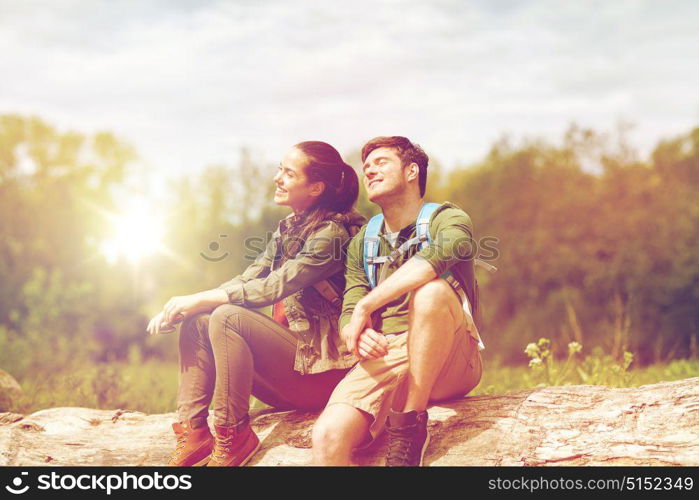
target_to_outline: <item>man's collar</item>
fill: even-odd
[[[408,234],[412,233],[415,229],[416,225],[415,221],[414,221],[409,224],[398,231],[401,235],[408,233],[406,234]],[[381,227],[379,234],[384,235],[393,234],[387,230],[385,219]]]

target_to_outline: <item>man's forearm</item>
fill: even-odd
[[[358,302],[357,307],[363,308],[371,312],[375,311],[384,305],[436,278],[437,275],[432,265],[424,259],[417,257],[413,257],[408,260],[393,273]]]

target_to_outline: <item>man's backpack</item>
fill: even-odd
[[[429,223],[432,215],[441,205],[437,203],[425,203],[420,210],[416,222],[416,236],[406,241],[388,255],[379,257],[379,232],[383,224],[384,218],[382,213],[371,218],[368,223],[363,242],[363,265],[369,284],[372,289],[377,286],[376,272],[381,263],[389,265],[415,245],[419,245],[420,249],[428,247],[432,242],[429,230]],[[439,276],[449,283],[460,298],[465,312],[473,318],[477,328],[481,328],[480,313],[480,307],[478,295],[478,283],[475,279],[474,298],[472,306],[465,292],[459,283],[449,270]],[[475,266],[481,267],[491,272],[495,272],[497,268],[477,258],[473,260]],[[484,345],[479,337],[479,350],[484,349]]]

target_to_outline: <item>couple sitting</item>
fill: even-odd
[[[363,181],[370,201],[379,205],[383,213],[364,225],[365,219],[354,210],[359,184],[357,175],[332,146],[316,141],[298,143],[282,160],[275,178],[274,203],[291,207],[293,213],[282,220],[267,247],[244,272],[213,290],[172,298],[147,326],[151,334],[184,318],[179,334],[180,376],[177,404],[179,422],[172,425],[178,440],[169,465],[237,466],[245,464],[261,445],[248,419],[250,394],[274,408],[314,410],[324,408],[313,429],[313,460],[316,465],[350,465],[352,450],[369,445],[387,425],[388,438],[387,465],[420,466],[429,441],[426,409],[429,401],[464,396],[479,383],[482,371],[480,339],[471,314],[471,303],[476,307],[472,228],[469,216],[453,204],[423,204],[429,159],[422,149],[403,137],[377,137],[362,147]],[[214,433],[210,432],[206,419],[213,399]],[[252,309],[273,304],[273,318]]]

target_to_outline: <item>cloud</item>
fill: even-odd
[[[699,32],[695,27],[699,7],[692,1],[650,2],[463,2],[459,1],[318,3],[310,0],[297,2],[89,2],[85,1],[27,2],[0,1],[0,43],[5,49],[0,59],[0,112],[33,112],[62,127],[84,130],[112,129],[135,146],[155,174],[172,175],[202,168],[205,164],[235,161],[237,148],[245,144],[270,161],[276,161],[292,143],[313,138],[330,141],[346,154],[374,135],[399,133],[415,139],[446,165],[478,160],[502,132],[556,139],[571,120],[598,128],[611,128],[620,117],[636,121],[635,142],[646,151],[661,137],[676,134],[696,124],[699,113],[699,50]]]

